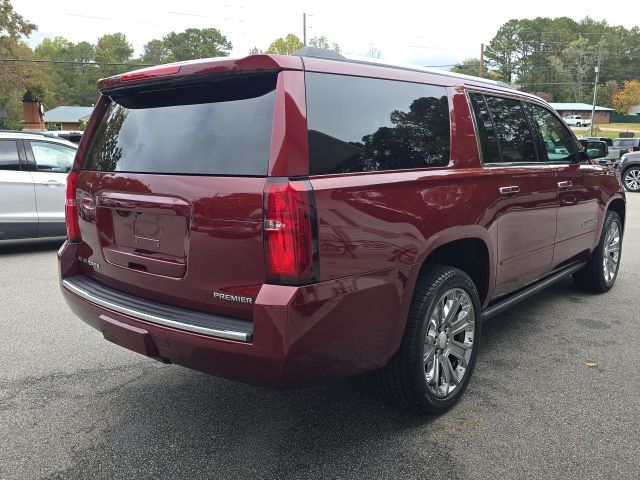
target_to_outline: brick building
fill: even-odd
[[[579,115],[585,119],[591,119],[592,105],[584,103],[550,103],[551,106],[563,117],[570,115]],[[595,124],[606,124],[610,123],[610,118],[611,114],[614,110],[610,108],[597,106],[595,108]]]

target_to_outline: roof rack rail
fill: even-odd
[[[304,57],[309,57],[325,59],[340,60],[348,60],[343,55],[338,52],[334,50],[324,49],[315,47],[305,46],[297,51],[296,55]]]

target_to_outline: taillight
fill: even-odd
[[[270,178],[266,185],[264,195],[264,232],[267,278],[269,282],[285,284],[305,284],[318,280],[317,223],[313,191],[309,181],[283,178]]]
[[[67,175],[65,208],[65,217],[68,242],[77,243],[80,241],[80,235],[78,219],[78,211],[77,206],[76,193],[78,178],[78,171],[72,171]]]

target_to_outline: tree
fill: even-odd
[[[608,80],[602,87],[597,90],[597,104],[606,107],[613,108],[613,98],[619,89],[619,83],[615,80]]]
[[[293,55],[299,50],[304,47],[303,43],[296,35],[289,33],[285,37],[281,37],[272,42],[264,53],[272,54]]]
[[[262,54],[263,52],[256,46],[255,46],[249,50],[249,54],[251,55]]]
[[[369,43],[369,47],[366,53],[365,52],[365,56],[377,59],[381,59],[383,58],[383,54],[381,50],[376,47],[375,47],[373,43]]]
[[[617,111],[622,114],[627,114],[633,106],[640,105],[640,80],[631,80],[629,81],[625,81],[623,88],[616,93],[613,97],[613,105],[616,110]]]
[[[190,28],[181,33],[172,32],[163,37],[162,41],[169,52],[165,60],[170,62],[204,58],[215,57],[228,56],[232,48],[232,44],[220,31],[215,28],[208,28],[202,29]]]
[[[451,68],[451,72],[475,76],[479,76],[480,66],[480,60],[477,58],[469,58]],[[489,70],[487,65],[485,61],[483,70],[483,74],[484,78],[488,78],[494,80],[498,80],[500,75],[496,72]]]
[[[30,88],[39,95],[44,95],[46,90],[42,74],[32,64],[16,62],[14,63],[0,62],[0,113],[0,128],[19,128],[22,116],[21,99],[22,95]],[[9,0],[0,0],[0,59],[11,59],[16,58],[31,59],[32,51],[22,42],[23,38],[29,36],[37,27],[25,19],[13,10],[13,6]]]
[[[33,31],[37,29],[36,25],[29,22],[20,15],[14,11],[10,0],[0,0],[0,53],[4,57],[8,53],[14,52],[18,42],[23,37],[28,37]]]
[[[112,34],[106,34],[99,38],[95,48],[95,56],[94,58],[96,63],[118,63],[123,64],[128,62],[132,59],[133,49],[132,45],[127,40],[125,34],[121,33],[116,33]]]
[[[152,39],[144,45],[143,53],[141,59],[141,63],[144,63],[156,65],[164,63],[167,63],[171,52],[163,40],[159,39]]]
[[[87,41],[76,44],[62,37],[51,39],[45,38],[35,49],[34,55],[40,60],[71,62],[74,64],[41,64],[38,68],[42,71],[47,73],[52,94],[47,97],[46,107],[51,108],[58,105],[89,105],[95,102],[98,93],[96,83],[99,78],[107,75],[106,68],[114,72],[125,67],[103,67],[95,65],[96,48]]]
[[[586,38],[582,37],[570,43],[559,55],[551,57],[551,63],[561,77],[566,80],[572,92],[573,102],[582,102],[587,100],[584,88],[587,76],[593,69],[595,65],[597,56],[594,46],[590,46],[589,42]]]
[[[318,36],[314,37],[309,40],[309,46],[329,50],[333,50],[339,53],[341,52],[340,46],[335,42],[331,42],[323,35],[318,37]]]

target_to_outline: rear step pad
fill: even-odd
[[[201,334],[213,337],[249,342],[252,340],[253,326],[252,322],[228,318],[163,304],[133,296],[101,284],[85,276],[79,275],[62,279],[63,287],[91,303],[130,317],[173,328]]]

